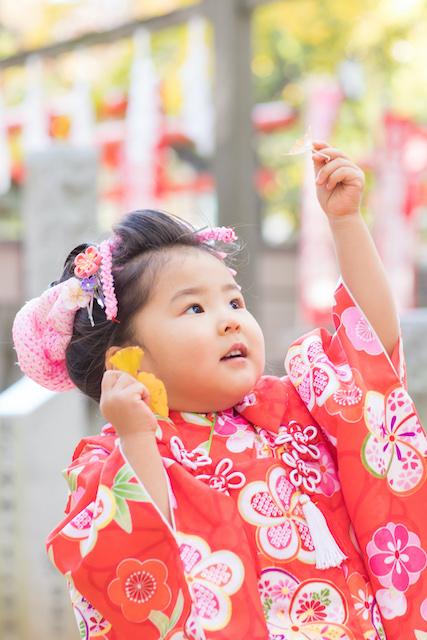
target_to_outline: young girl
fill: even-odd
[[[26,305],[16,318],[13,335],[22,370],[45,386],[62,391],[76,386],[98,402],[108,423],[100,435],[82,440],[66,473],[70,494],[65,517],[47,540],[49,558],[67,578],[81,637],[111,640],[210,640],[427,639],[427,522],[421,505],[426,496],[426,438],[405,387],[397,316],[385,273],[360,214],[364,175],[342,152],[316,142],[313,154],[318,198],[328,217],[343,281],[337,287],[334,310],[335,335],[318,329],[292,345],[286,360],[287,378],[263,377],[264,349],[261,329],[247,310],[238,284],[224,261],[224,241],[233,240],[233,231],[198,232],[175,218],[153,211],[133,212],[117,225],[113,237],[98,248],[82,244],[69,255],[60,282]],[[170,415],[152,412],[148,373],[165,383]],[[125,373],[116,368],[125,347],[141,347],[145,355]],[[145,384],[132,375],[140,368]]]

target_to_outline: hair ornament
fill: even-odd
[[[74,261],[75,267],[74,272],[77,277],[81,278],[90,277],[98,271],[103,257],[96,247],[90,245],[84,252],[77,255]]]
[[[19,311],[14,321],[13,332],[14,343],[21,369],[29,377],[45,388],[56,391],[66,391],[75,387],[68,374],[65,359],[66,350],[73,334],[73,328],[76,312],[86,307],[92,327],[94,326],[93,313],[94,300],[104,309],[108,319],[113,320],[117,314],[118,307],[114,289],[112,270],[112,250],[114,246],[106,241],[100,244],[100,250],[91,245],[82,253],[78,254],[74,261],[76,277],[72,277],[46,290],[41,296],[30,301]]]
[[[64,304],[69,305],[68,308],[73,308],[77,311],[79,307],[82,308],[86,307],[91,325],[94,327],[93,310],[93,304],[95,299],[101,308],[105,308],[105,301],[100,274],[100,268],[102,264],[102,252],[91,244],[84,252],[77,255],[74,260],[74,272],[77,278],[71,278],[65,282],[62,294],[64,300]]]
[[[206,242],[214,246],[216,241],[228,243],[237,241],[237,236],[235,233],[234,228],[228,227],[213,227],[213,228],[201,230],[197,232],[197,236],[199,237],[202,242]]]
[[[74,384],[69,377],[65,360],[65,353],[72,336],[75,314],[80,305],[76,301],[81,299],[77,296],[74,301],[73,289],[67,286],[68,280],[46,290],[40,297],[31,300],[17,313],[13,326],[13,337],[20,368],[28,377],[44,387],[53,391],[65,391],[75,388]]]
[[[118,312],[118,305],[114,287],[114,282],[112,272],[112,252],[115,245],[108,241],[103,241],[100,246],[100,252],[102,257],[101,268],[101,276],[100,276],[105,304],[105,311],[107,319],[111,321],[115,320]]]
[[[91,295],[82,288],[81,283],[77,278],[70,278],[64,282],[61,292],[61,296],[64,305],[67,309],[76,311],[80,308],[87,307],[90,303],[91,299]]]

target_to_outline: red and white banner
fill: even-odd
[[[311,154],[306,153],[305,158],[303,188],[302,193],[299,256],[299,322],[310,325],[331,325],[330,309],[334,290],[338,277],[335,254],[328,221],[318,202],[316,194],[314,170]],[[313,139],[329,140],[343,96],[342,91],[336,83],[314,78],[308,89],[306,116],[306,125],[312,127]]]
[[[377,184],[372,194],[370,204],[374,214],[374,224],[373,233],[376,244],[389,277],[400,310],[411,308],[416,304],[416,246],[418,222],[416,213],[422,198],[420,174],[427,169],[427,132],[410,121],[387,113],[384,118],[384,140],[381,148],[375,157],[374,169],[377,176]]]

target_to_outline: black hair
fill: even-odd
[[[105,354],[110,347],[131,345],[133,336],[133,318],[149,301],[157,275],[169,258],[168,254],[170,249],[192,247],[215,254],[215,249],[205,242],[200,242],[195,229],[179,218],[156,210],[140,210],[128,214],[113,228],[115,244],[112,255],[114,287],[118,303],[118,317],[113,321],[108,320],[103,309],[94,301],[93,308],[93,327],[86,308],[77,311],[74,323],[72,338],[66,351],[66,364],[70,378],[79,389],[97,402],[100,400],[101,382],[105,369]],[[94,242],[75,247],[66,259],[63,272],[58,282],[64,281],[74,276],[74,258]]]

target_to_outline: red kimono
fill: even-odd
[[[171,412],[169,419],[158,421],[158,444],[169,482],[172,526],[164,519],[124,456],[115,429],[107,425],[100,436],[84,439],[78,447],[66,473],[71,493],[66,516],[47,541],[49,557],[67,578],[81,637],[111,640],[217,640],[360,640],[427,640],[427,519],[423,505],[427,502],[426,466],[427,440],[405,388],[403,361],[397,347],[391,360],[385,353],[366,319],[342,283],[337,290],[334,311],[335,335],[320,329],[298,340],[287,353],[287,378],[263,377],[250,394],[231,410],[212,415]],[[330,532],[346,558],[338,567],[316,568],[315,529],[307,524],[303,505],[308,495],[324,516]]]

